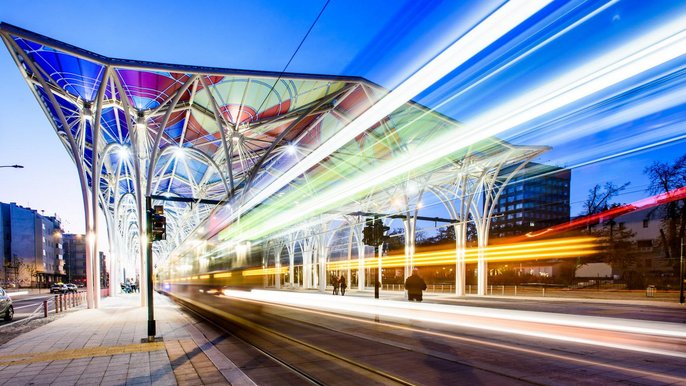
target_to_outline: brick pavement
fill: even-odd
[[[133,294],[102,299],[100,309],[85,309],[71,312],[61,318],[22,335],[0,347],[0,385],[160,385],[251,385],[255,384],[227,358],[207,341],[199,330],[166,297],[155,295],[155,314],[158,335],[163,337],[163,342],[141,343],[141,339],[147,337],[147,309],[139,306],[140,295]]]

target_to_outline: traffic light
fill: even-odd
[[[376,219],[374,223],[374,240],[375,244],[373,245],[378,245],[382,244],[385,240],[387,238],[383,235],[390,229],[388,226],[384,226],[383,221],[379,219]]]
[[[152,241],[166,240],[166,219],[164,215],[164,211],[163,206],[155,206],[152,215]]]
[[[368,245],[375,245],[374,242],[374,229],[372,220],[367,220],[366,223],[365,227],[363,229],[363,244]]]

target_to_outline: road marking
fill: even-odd
[[[165,350],[165,346],[163,342],[156,342],[152,343],[141,343],[117,346],[101,347],[90,347],[78,349],[48,352],[36,352],[32,353],[16,354],[0,356],[0,366],[9,366],[60,360],[67,360],[91,357],[104,356],[109,356],[154,351]]]

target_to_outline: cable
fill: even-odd
[[[288,67],[302,46],[321,16],[329,4],[330,0],[327,0],[319,13],[309,28],[307,32],[301,40],[299,44],[273,84],[257,110],[256,111],[258,115],[259,113],[269,97],[282,77]]]

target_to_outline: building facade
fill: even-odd
[[[50,283],[62,280],[65,274],[62,246],[62,231],[59,219],[55,216],[45,216],[30,208],[20,206],[15,203],[0,203],[0,214],[2,218],[0,222],[0,251],[2,255],[2,276],[3,284],[7,287],[17,286],[21,287],[38,286],[45,287]]]
[[[64,234],[63,239],[63,246],[66,277],[65,281],[79,285],[85,285],[86,281],[86,237],[82,234]]]
[[[532,162],[527,164],[510,182],[499,198],[494,213],[491,225],[490,234],[493,239],[522,235],[530,232],[546,228],[570,221],[570,198],[571,170]],[[515,165],[501,171],[503,175],[508,175],[519,165]]]
[[[643,288],[648,285],[655,285],[661,289],[678,288],[678,271],[679,255],[671,259],[667,258],[664,247],[661,241],[660,232],[664,225],[659,215],[659,210],[651,209],[646,209],[625,214],[614,219],[615,223],[631,232],[624,264],[613,266],[613,275],[626,283],[629,288],[638,289]]]

